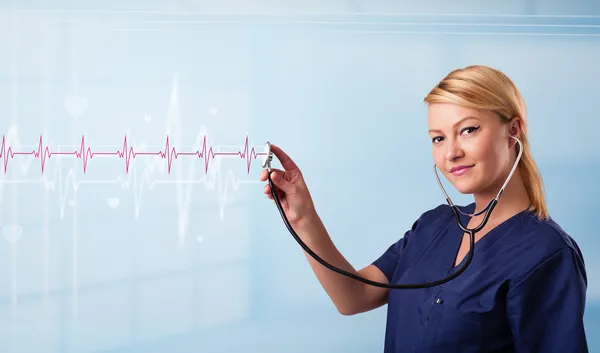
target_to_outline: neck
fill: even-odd
[[[503,220],[509,218],[518,213],[524,210],[531,204],[524,184],[518,169],[517,169],[510,180],[501,196],[499,197],[498,202],[493,211],[490,217],[490,220]],[[479,212],[485,208],[498,193],[505,181],[506,175],[502,179],[492,185],[488,190],[474,195],[476,207],[475,208],[475,212]]]

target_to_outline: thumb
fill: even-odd
[[[290,193],[293,189],[293,184],[283,178],[283,176],[282,172],[278,171],[272,171],[271,174],[271,178],[274,184],[279,188],[286,193]]]

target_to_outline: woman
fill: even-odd
[[[517,168],[485,227],[477,233],[473,260],[465,272],[455,279],[442,285],[424,289],[393,290],[367,285],[329,270],[309,256],[309,261],[318,279],[341,314],[350,315],[372,310],[386,304],[388,316],[385,339],[385,352],[524,352],[563,353],[588,351],[583,321],[587,282],[584,260],[576,242],[550,218],[544,198],[542,181],[528,146],[525,104],[513,82],[500,71],[484,66],[471,66],[450,72],[427,96],[429,133],[434,162],[438,170],[462,193],[474,194],[474,203],[461,208],[463,221],[470,229],[480,224],[483,215],[469,216],[482,210],[498,192],[516,161],[519,145],[513,136],[522,142],[522,156]],[[460,267],[469,249],[469,237],[460,230],[450,206],[444,204],[424,212],[406,233],[370,265],[357,271],[337,250],[315,210],[309,191],[297,166],[278,146],[272,144],[272,150],[285,170],[273,170],[271,176],[290,224],[309,247],[331,264],[374,281],[388,283],[413,283],[434,281],[445,277]],[[264,193],[272,199],[270,187],[266,184]],[[267,180],[267,170],[262,170],[261,181]]]

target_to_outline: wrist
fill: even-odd
[[[309,212],[292,225],[294,229],[299,236],[304,237],[313,234],[318,231],[319,227],[321,226],[321,222],[320,218],[314,209],[313,211]]]

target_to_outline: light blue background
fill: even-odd
[[[51,151],[76,151],[84,134],[86,146],[97,152],[120,150],[125,134],[135,151],[161,151],[168,135],[177,151],[193,151],[204,135],[217,151],[242,150],[246,136],[259,150],[268,139],[285,149],[302,168],[318,210],[339,250],[358,269],[370,263],[403,234],[423,211],[445,202],[433,176],[423,97],[450,70],[472,64],[491,65],[504,71],[517,83],[527,101],[533,152],[544,177],[551,214],[583,248],[589,279],[586,325],[591,351],[600,351],[600,267],[599,246],[600,151],[597,147],[600,64],[600,3],[592,1],[515,1],[495,3],[427,1],[277,1],[91,1],[74,3],[29,0],[0,3],[0,129],[15,152],[36,150],[41,135]],[[340,316],[314,276],[299,245],[290,237],[273,203],[266,199],[258,179],[260,164],[254,160],[248,173],[244,158],[212,158],[205,174],[203,160],[183,155],[174,161],[169,175],[165,159],[138,155],[125,173],[125,159],[101,156],[88,161],[85,175],[81,158],[52,156],[41,173],[41,161],[31,156],[15,156],[0,177],[0,331],[0,352],[382,352],[386,308],[351,317]],[[456,203],[466,204],[471,200],[448,188]]]

